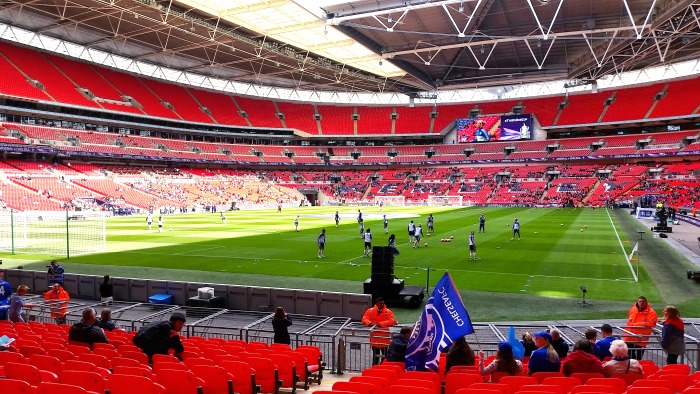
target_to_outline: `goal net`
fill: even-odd
[[[463,196],[460,195],[456,196],[443,196],[430,195],[428,198],[428,206],[463,206]]]
[[[375,205],[394,206],[405,206],[405,196],[375,196]]]
[[[71,256],[92,253],[102,252],[106,250],[106,240],[105,217],[104,212],[80,211],[30,211],[22,212],[11,211],[7,212],[0,212],[0,252],[23,253]]]

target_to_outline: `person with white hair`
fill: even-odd
[[[613,357],[611,360],[603,364],[603,372],[606,377],[610,377],[614,374],[620,373],[625,374],[642,374],[643,372],[640,363],[635,359],[630,358],[628,354],[629,350],[627,344],[622,340],[614,340],[610,346],[610,351]]]

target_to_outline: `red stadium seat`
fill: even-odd
[[[587,381],[586,385],[601,385],[610,386],[611,393],[620,394],[624,392],[627,387],[627,383],[623,379],[611,377],[609,378],[592,378]]]
[[[166,394],[165,388],[162,385],[158,384],[147,378],[140,376],[113,374],[107,378],[110,394],[132,394],[136,393],[141,394]]]
[[[88,391],[98,393],[104,393],[105,389],[105,378],[97,373],[81,371],[65,371],[61,376],[61,383],[78,386]]]
[[[229,374],[224,368],[218,366],[208,365],[196,365],[191,367],[193,373],[204,382],[203,385],[203,391],[207,394],[234,394],[233,375]]]
[[[223,361],[218,364],[227,371],[226,372],[233,376],[233,385],[236,392],[242,394],[257,394],[257,386],[255,372],[246,362],[238,361]]]
[[[37,394],[91,394],[83,388],[78,386],[68,384],[56,383],[47,383],[46,382],[38,384]],[[94,394],[99,392],[95,392]]]
[[[377,389],[377,386],[369,383],[353,382],[337,382],[333,384],[332,389],[335,391],[345,391],[352,392],[356,394],[380,394]]]
[[[164,369],[156,373],[156,381],[166,389],[167,394],[202,394],[203,390],[203,382],[195,376],[195,374],[189,371],[168,370]]]
[[[574,377],[578,379],[584,384],[591,378],[604,378],[605,376],[601,373],[587,373],[577,372],[579,373],[575,373],[571,374],[571,377]]]
[[[255,375],[256,383],[262,387],[260,392],[265,394],[272,393],[277,394],[280,386],[278,370],[272,360],[264,358],[253,357],[249,357],[246,361],[249,366],[255,371]]]
[[[58,382],[59,380],[58,376],[48,371],[40,371],[37,367],[27,364],[13,363],[9,362],[4,365],[4,375],[9,379],[21,380],[29,383],[30,385],[35,386],[42,382]]]
[[[51,356],[39,355],[32,355],[29,360],[30,364],[36,367],[40,370],[48,371],[54,373],[60,378],[62,375],[63,369],[63,365],[60,360],[56,358]]]
[[[470,390],[489,390],[497,392],[501,394],[511,394],[511,390],[510,386],[504,384],[496,383],[474,383],[470,385],[468,389],[461,389],[456,392],[456,394],[466,394],[465,391]]]
[[[471,384],[476,383],[483,383],[483,379],[481,374],[471,373],[463,373],[453,372],[452,369],[445,375],[444,388],[444,394],[455,394],[460,389],[466,387],[470,387]]]
[[[4,393],[21,394],[34,394],[35,392],[31,385],[23,380],[11,379],[0,379],[0,392]]]
[[[569,377],[546,377],[542,382],[543,384],[552,385],[556,385],[560,387],[564,390],[563,392],[567,393],[574,387],[583,383],[577,378]]]

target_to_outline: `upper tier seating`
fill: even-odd
[[[393,107],[372,107],[365,106],[361,107],[357,107],[357,112],[359,115],[357,122],[357,126],[358,134],[390,134],[392,127],[392,120],[390,116],[393,110]]]
[[[190,121],[206,123],[213,123],[212,119],[200,109],[200,105],[190,94],[188,90],[181,86],[175,84],[162,82],[146,78],[138,78],[148,87],[164,101],[169,103],[174,107],[174,111],[178,113],[182,118]]]
[[[324,135],[350,135],[354,134],[354,122],[351,115],[355,112],[353,107],[343,106],[318,105],[318,110],[321,117],[321,130]]]
[[[188,89],[199,102],[211,112],[211,115],[218,123],[222,124],[238,126],[248,126],[246,119],[241,116],[231,96],[225,93],[221,93],[213,92],[191,88]]]
[[[651,113],[649,118],[663,118],[693,114],[700,104],[700,99],[697,98],[697,93],[700,88],[700,78],[693,78],[684,80],[674,81],[668,84],[666,94],[662,99],[658,101]]]
[[[89,107],[99,107],[96,103],[88,99],[80,93],[78,91],[76,86],[39,52],[33,50],[11,45],[4,42],[0,42],[0,51],[16,65],[20,69],[31,78],[40,82],[44,86],[45,92],[59,102],[75,105]]]
[[[656,94],[663,90],[665,83],[660,83],[649,86],[615,90],[615,100],[608,108],[602,119],[602,122],[607,122],[622,121],[632,119],[643,119],[653,104]]]
[[[435,108],[439,115],[435,119],[433,126],[433,133],[440,133],[458,118],[467,118],[470,109],[474,107],[474,104],[455,104],[451,105],[439,105]]]
[[[430,125],[431,121],[430,114],[433,110],[433,106],[418,106],[416,107],[406,107],[396,108],[398,115],[397,119],[395,121],[395,134],[422,134],[427,133],[430,129]]]
[[[612,92],[603,92],[594,94],[586,93],[569,95],[567,107],[562,110],[557,122],[557,126],[565,125],[584,124],[596,123],[601,114],[604,107],[605,101],[610,96]]]
[[[309,104],[285,102],[277,102],[277,106],[279,110],[285,117],[284,121],[288,128],[297,129],[313,135],[318,135],[318,129],[317,122],[314,117],[315,111],[313,105]]]
[[[114,87],[92,68],[89,64],[64,58],[62,57],[50,54],[44,54],[54,65],[70,78],[81,88],[89,89],[93,93],[97,99],[103,99],[112,100],[124,104],[119,104],[101,101],[98,101],[102,107],[109,110],[134,113],[143,115],[145,113],[139,109],[132,106],[124,100],[120,93]]]
[[[556,97],[552,97],[529,99],[523,100],[522,104],[525,108],[524,113],[534,114],[539,122],[541,126],[551,126],[553,123],[559,111],[558,105],[564,99],[557,95]]]
[[[182,119],[162,103],[160,98],[156,97],[138,78],[130,74],[109,69],[95,66],[96,71],[118,89],[121,93],[134,99],[142,106],[142,110],[147,114],[153,116],[174,119]]]
[[[257,127],[278,128],[282,128],[282,122],[277,118],[274,103],[270,100],[248,98],[246,97],[236,97],[235,99],[242,111],[245,111],[252,126]]]
[[[58,211],[62,210],[62,205],[56,202],[51,200],[44,195],[40,195],[35,192],[13,184],[5,182],[7,183],[0,183],[0,190],[2,193],[0,196],[0,201],[4,201],[8,208],[16,209],[21,211],[32,210]]]
[[[0,94],[11,96],[39,100],[52,101],[50,97],[45,94],[42,90],[30,84],[26,77],[12,64],[3,56],[0,53],[0,74],[3,76],[0,79]]]

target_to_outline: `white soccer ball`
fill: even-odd
[[[172,228],[170,228],[169,231],[172,231]]]
[[[561,223],[560,226],[563,226],[565,224]]]
[[[582,228],[581,227],[580,232],[583,232],[585,230]]]

